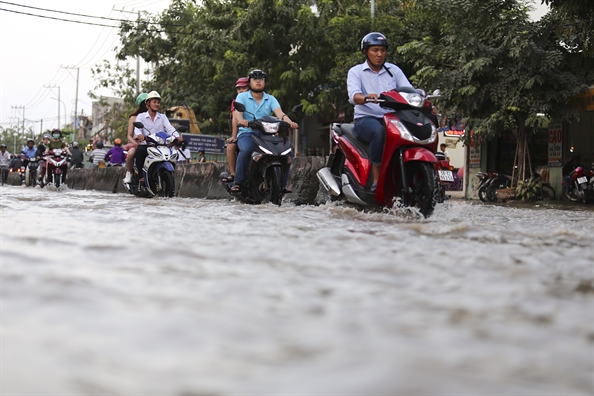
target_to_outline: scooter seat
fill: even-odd
[[[360,154],[362,158],[369,159],[369,144],[361,141],[356,137],[353,131],[355,124],[349,123],[340,124],[340,130],[345,138],[355,147]]]

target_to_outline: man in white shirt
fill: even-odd
[[[148,111],[137,115],[136,122],[142,122],[144,126],[142,129],[138,128],[134,128],[134,137],[140,142],[134,155],[137,166],[140,171],[148,154],[145,139],[148,135],[164,131],[168,133],[182,141],[183,139],[172,125],[164,114],[158,112],[160,109],[161,97],[157,91],[151,91],[147,96],[145,101]],[[131,172],[127,172],[123,184],[129,184],[132,180],[132,176]]]
[[[10,154],[6,149],[7,148],[6,144],[1,144],[0,147],[0,168],[2,173],[3,183],[7,182],[8,173],[8,169],[11,161]]]

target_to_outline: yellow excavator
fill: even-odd
[[[171,107],[166,110],[166,115],[170,122],[174,127],[181,125],[188,127],[188,133],[193,134],[201,134],[200,129],[197,120],[193,111],[190,107],[183,105],[181,106],[177,106]]]

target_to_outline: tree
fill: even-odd
[[[251,69],[260,68],[268,73],[267,91],[275,96],[287,112],[293,104],[302,103],[306,114],[321,114],[333,116],[340,109],[352,115],[352,106],[347,102],[346,79],[348,69],[364,59],[358,50],[361,37],[370,31],[371,22],[369,5],[359,0],[317,1],[317,13],[311,6],[311,0],[276,1],[272,0],[209,0],[197,5],[192,1],[175,0],[167,10],[158,16],[143,15],[140,22],[126,23],[121,28],[121,46],[118,51],[119,62],[124,62],[127,57],[140,55],[144,60],[151,63],[151,82],[144,85],[147,90],[157,90],[164,98],[163,107],[180,104],[189,105],[203,124],[210,125],[206,120],[213,118],[213,128],[219,131],[226,130],[230,103],[234,95],[234,82],[240,76],[246,76]],[[399,1],[379,1],[375,28],[386,33],[395,47],[406,42],[408,28],[401,22],[404,14]],[[101,85],[118,87],[118,92],[131,101],[135,81],[129,69],[122,65],[111,66],[107,63],[95,70]]]
[[[556,26],[558,35],[569,47],[581,52],[591,58],[594,54],[594,2],[583,0],[541,0],[541,4],[546,4],[550,6],[553,12],[557,14],[558,18],[558,22]]]
[[[4,127],[0,126],[0,142],[7,145],[7,150],[13,154],[16,146],[16,152],[17,154],[21,152],[21,148],[25,146],[27,140],[35,135],[32,128],[30,127],[23,132],[22,128],[20,126],[16,126]]]
[[[504,130],[513,131],[518,143],[516,155],[520,179],[531,173],[527,148],[527,135],[540,125],[542,119],[539,114],[562,120],[572,119],[576,114],[576,110],[568,105],[569,98],[586,89],[593,80],[592,72],[582,60],[560,43],[555,34],[555,16],[550,16],[537,23],[530,22],[527,15],[527,7],[522,1],[510,0],[429,0],[417,2],[417,6],[439,26],[439,34],[429,32],[420,39],[414,40],[400,48],[400,53],[415,64],[417,71],[412,79],[419,85],[444,87],[442,103],[453,114],[461,114],[468,118],[468,126],[487,139],[497,137]]]

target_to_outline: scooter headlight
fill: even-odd
[[[154,158],[159,158],[163,157],[162,153],[156,148],[154,147],[149,147],[147,150],[148,154]]]
[[[272,123],[266,122],[262,122],[262,126],[265,133],[274,134],[278,132],[279,127],[280,123],[278,122]]]
[[[269,150],[259,145],[260,146],[258,146],[261,151],[267,154],[272,155],[273,153]]]
[[[397,119],[390,119],[391,123],[399,130],[402,138],[416,143],[425,144],[433,143],[437,138],[437,128],[431,122],[431,132],[430,136],[426,139],[422,140],[413,135],[401,121]]]
[[[400,131],[401,137],[412,142],[416,141],[414,137],[402,122],[396,119],[390,119],[391,123]]]
[[[404,97],[411,106],[418,107],[422,107],[424,103],[424,99],[420,94],[416,93],[400,93],[400,95]]]

